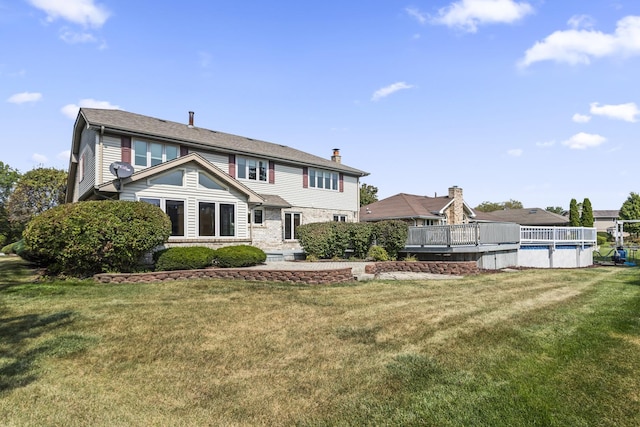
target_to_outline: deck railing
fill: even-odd
[[[409,233],[407,242],[407,246],[464,246],[490,244],[518,243],[520,239],[520,225],[509,223],[472,223],[472,224],[414,227],[409,227]]]
[[[579,227],[551,227],[521,226],[521,238],[520,243],[524,245],[553,245],[554,247],[558,245],[594,245],[597,241],[597,231],[595,228]]]
[[[410,227],[406,246],[443,246],[447,247],[460,246],[470,246],[518,243],[522,245],[544,245],[553,246],[566,244],[595,245],[597,233],[595,228],[577,227],[545,227],[523,226],[512,223],[472,223],[459,225],[443,226]]]

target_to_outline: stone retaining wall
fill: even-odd
[[[465,275],[478,274],[480,271],[475,261],[458,262],[416,261],[412,262],[408,261],[388,261],[386,262],[378,262],[365,266],[365,272],[369,274],[376,274],[388,272],[417,272],[448,275]]]
[[[250,269],[229,269],[215,268],[213,269],[181,270],[161,272],[139,273],[126,274],[122,273],[116,274],[97,274],[93,278],[100,283],[110,284],[121,283],[145,283],[194,279],[232,279],[252,281],[272,281],[299,284],[327,284],[348,282],[354,280],[351,268],[347,268],[328,270],[272,270]]]

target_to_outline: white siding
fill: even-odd
[[[229,159],[228,155],[197,150],[190,149],[188,153],[196,153],[200,155],[207,160],[228,174],[229,169],[228,164]]]
[[[172,170],[173,171],[180,169],[185,171],[184,186],[179,186],[151,184],[149,180],[144,180],[129,184],[124,187],[120,195],[120,200],[137,200],[141,198],[154,198],[174,200],[181,200],[185,202],[185,236],[174,237],[170,239],[196,239],[209,241],[218,239],[231,240],[245,240],[249,238],[247,219],[248,206],[247,205],[246,196],[234,189],[226,190],[216,190],[208,189],[198,186],[198,174],[200,168],[190,165]],[[198,237],[198,202],[209,202],[228,203],[236,205],[235,220],[235,237]]]
[[[109,136],[105,135],[102,139],[102,159],[103,157],[101,175],[97,177],[98,179],[97,183],[100,184],[111,181],[116,178],[111,173],[109,168],[112,163],[118,161],[122,161],[122,156],[121,141],[119,137]]]
[[[81,170],[78,168],[76,179],[78,186],[74,194],[77,196],[76,200],[84,194],[93,190],[95,184],[97,157],[96,159],[95,151],[97,132],[86,129],[82,132],[78,161],[79,163],[84,154],[84,177],[81,176]]]

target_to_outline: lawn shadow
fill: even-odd
[[[0,317],[0,359],[11,361],[7,364],[0,365],[0,393],[25,386],[38,379],[36,372],[37,362],[40,357],[52,353],[52,344],[49,340],[32,348],[28,345],[31,340],[51,331],[71,323],[73,311],[64,311],[47,315],[30,314],[13,317]]]
[[[4,291],[14,286],[23,285],[25,284],[27,279],[35,276],[35,267],[18,257],[13,256],[6,259],[2,259],[0,263],[0,292]]]

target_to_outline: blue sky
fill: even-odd
[[[0,160],[23,172],[40,165],[67,169],[72,128],[79,106],[114,108],[185,123],[192,109],[197,126],[283,144],[328,158],[333,148],[340,148],[343,162],[371,173],[362,181],[378,187],[381,199],[401,192],[422,195],[445,194],[449,186],[460,186],[469,205],[518,199],[526,207],[569,206],[569,200],[589,198],[595,209],[618,209],[637,185],[640,114],[640,3],[636,0],[403,0],[301,1],[189,0],[174,2],[107,0],[0,0]]]

